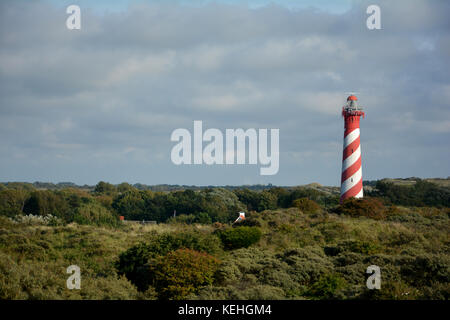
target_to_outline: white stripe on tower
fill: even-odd
[[[344,149],[351,143],[355,140],[360,136],[360,130],[359,128],[355,128],[354,130],[347,134],[344,138]]]
[[[360,131],[359,127],[354,129],[344,137],[344,156],[342,166],[341,193],[341,198],[346,193],[345,198],[351,197],[360,198],[363,196],[363,191],[361,181],[362,177],[361,158],[361,149],[359,141]],[[358,143],[354,143],[357,139]],[[353,142],[354,144],[350,146]]]
[[[341,187],[341,196],[351,189],[352,188],[361,180],[362,176],[362,171],[361,166],[353,175],[342,182]],[[358,192],[357,196],[359,194]],[[355,197],[357,197],[356,194]]]
[[[358,146],[356,150],[349,156],[345,159],[343,161],[342,168],[342,172],[343,172],[348,168],[351,166],[360,158],[361,154],[360,146]]]

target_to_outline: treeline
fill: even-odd
[[[427,206],[446,207],[450,207],[450,188],[442,187],[436,184],[422,180],[417,178],[416,182],[411,185],[401,185],[386,181],[381,180],[376,183],[374,191],[370,192],[370,196],[383,198],[388,203],[406,206],[413,206],[422,207]]]
[[[131,185],[127,183],[120,183],[122,184],[111,185],[119,190],[122,185],[128,185],[140,190],[161,191],[159,192],[182,191],[189,189],[196,191],[214,188],[221,188],[229,190],[233,190],[241,188],[245,188],[250,190],[259,191],[275,187],[270,183],[266,185],[259,184],[255,185],[233,186],[229,185],[221,186],[215,186],[211,185],[207,186],[183,185],[173,185],[167,184],[149,185],[138,183]],[[0,182],[0,190],[7,188],[41,189],[56,190],[61,190],[67,188],[73,188],[91,191],[95,189],[97,185],[80,185],[70,182],[50,183],[52,182],[41,182],[37,181],[32,183],[24,182]]]
[[[254,191],[247,189],[237,189],[233,191],[221,188],[210,188],[197,191],[190,190],[167,192],[155,192],[148,190],[140,190],[126,183],[117,186],[104,182],[99,182],[91,192],[74,188],[67,188],[60,190],[39,190],[28,186],[24,188],[14,185],[0,191],[0,215],[11,217],[22,215],[54,216],[64,223],[76,222],[85,224],[106,225],[118,225],[120,215],[129,220],[166,222],[168,221],[208,223],[219,222],[226,223],[235,219],[239,211],[254,211],[259,212],[271,209],[292,207],[298,198],[308,198],[326,207],[338,204],[338,198],[313,189],[303,188],[296,188],[292,190],[281,188],[273,188],[262,191]]]
[[[186,189],[182,191],[160,192],[139,189],[127,183],[116,185],[101,181],[90,191],[70,187],[59,190],[39,190],[29,184],[10,183],[0,189],[0,215],[11,217],[21,215],[54,216],[62,223],[76,222],[84,224],[120,226],[119,216],[124,216],[126,220],[149,220],[159,222],[174,221],[192,223],[230,222],[236,218],[239,211],[258,212],[282,208],[297,207],[308,211],[317,208],[333,211],[339,204],[339,195],[323,192],[312,188],[304,187],[289,188],[273,187],[260,191],[256,191],[245,188],[230,190],[222,188],[208,188],[197,190]],[[384,181],[378,181],[373,190],[365,195],[378,198],[387,204],[410,206],[423,206],[450,207],[450,189],[419,179],[413,186],[398,185]]]

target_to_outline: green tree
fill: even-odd
[[[109,210],[97,203],[87,203],[89,204],[84,204],[78,208],[77,208],[76,212],[74,216],[74,221],[80,224],[86,224],[95,225],[102,226],[100,225],[116,227],[120,225],[120,222],[117,215],[113,214]]]
[[[135,188],[131,185],[128,183],[124,182],[120,184],[117,187],[117,191],[122,193],[127,191],[138,190]]]
[[[178,249],[158,258],[150,267],[150,271],[153,275],[153,285],[161,299],[183,299],[188,295],[197,291],[200,287],[212,284],[214,280],[214,275],[219,265],[219,260],[212,256],[204,253],[189,249]]]
[[[146,211],[146,204],[145,197],[146,193],[135,190],[128,190],[115,198],[113,201],[112,206],[116,211],[119,215],[123,216],[128,220],[144,220],[144,215]]]
[[[73,212],[70,207],[65,197],[64,193],[60,191],[41,190],[32,192],[30,196],[25,203],[23,211],[27,214],[40,215],[46,216],[50,214],[60,218],[67,222],[71,222],[73,217]]]
[[[99,193],[104,193],[108,194],[113,193],[117,191],[115,186],[109,183],[102,181],[100,181],[95,187],[94,192]]]
[[[29,196],[29,192],[23,189],[8,189],[0,191],[0,215],[3,215],[11,217],[22,213],[27,199]]]
[[[242,227],[231,228],[220,231],[219,234],[223,244],[226,249],[236,249],[246,247],[248,247],[253,244],[257,243],[260,239],[262,234],[261,230],[257,227],[241,226]]]

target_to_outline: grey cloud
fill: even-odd
[[[392,176],[447,176],[450,168],[448,160],[450,131],[449,24],[446,14],[450,5],[444,1],[380,1],[383,30],[369,31],[365,26],[367,1],[358,2],[345,14],[331,14],[313,10],[291,10],[275,5],[254,9],[239,5],[211,4],[199,7],[157,4],[132,6],[127,12],[98,15],[91,10],[82,8],[82,30],[70,31],[65,28],[66,11],[43,2],[1,1],[0,8],[0,163],[3,169],[0,180],[44,180],[92,183],[102,179],[114,182],[213,184],[272,183],[286,185],[316,182],[335,185],[339,183],[343,125],[339,112],[348,91],[355,90],[366,109],[367,118],[362,120],[363,168],[365,180]],[[170,133],[177,128],[184,127],[192,130],[193,120],[204,120],[204,128],[280,128],[280,170],[277,176],[260,177],[256,166],[230,167],[176,167],[170,161]],[[431,153],[434,160],[432,167],[428,163]]]

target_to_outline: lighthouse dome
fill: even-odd
[[[347,101],[354,101],[358,100],[356,96],[352,95],[350,95],[347,99]]]

